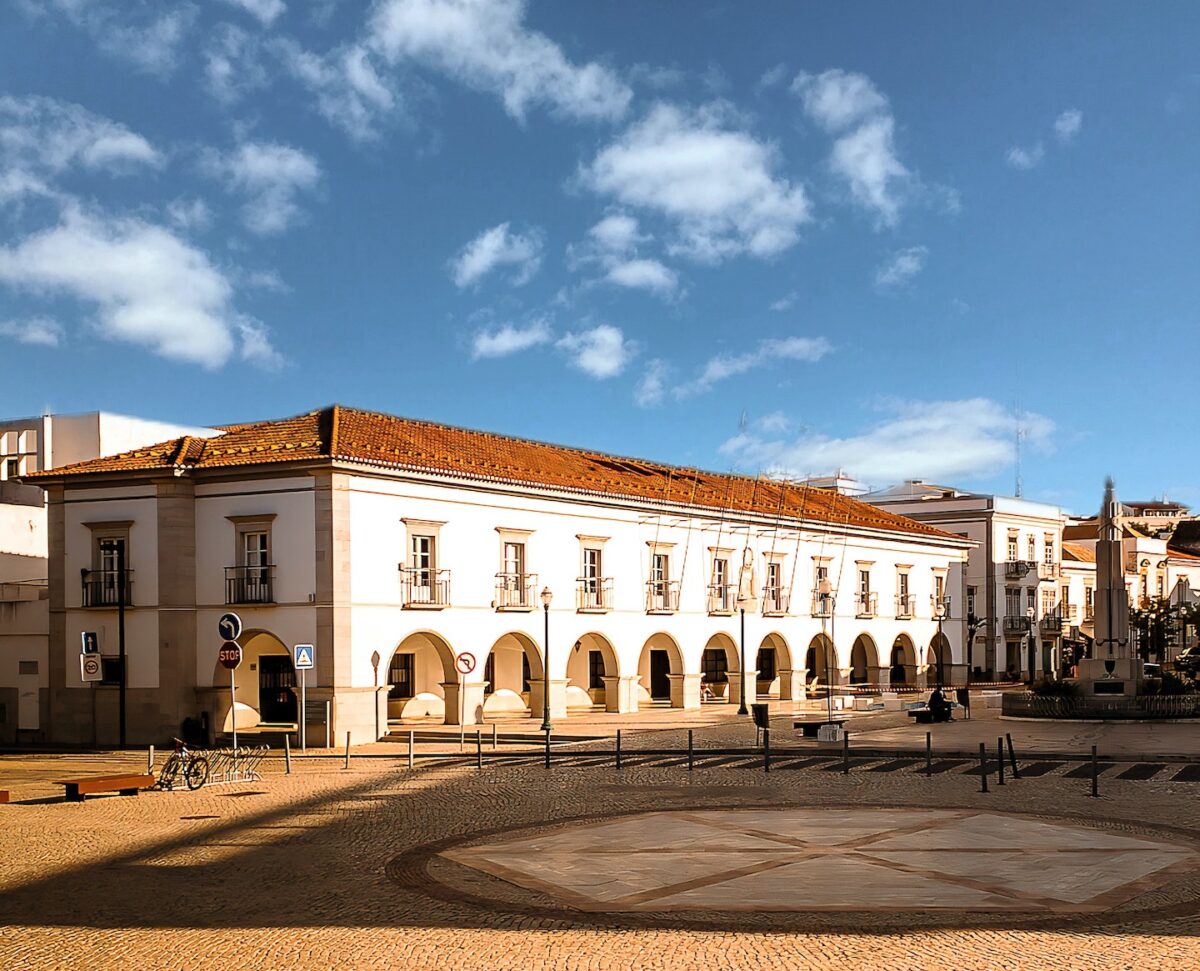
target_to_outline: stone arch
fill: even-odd
[[[952,648],[944,633],[935,633],[927,650],[926,663],[927,667],[926,680],[933,680],[940,685],[950,684],[953,659]]]
[[[790,701],[796,696],[795,685],[802,683],[794,669],[790,646],[781,633],[771,632],[766,635],[760,643],[755,659],[755,669],[758,673],[758,694]]]
[[[805,664],[806,682],[809,686],[837,684],[839,680],[838,660],[836,648],[829,636],[823,633],[812,637],[806,652]]]
[[[905,686],[918,686],[917,652],[911,638],[906,634],[901,633],[895,638],[889,656],[888,666],[889,680],[890,685]]]
[[[877,647],[870,635],[864,632],[855,639],[850,654],[850,669],[849,680],[850,684],[867,684],[878,680],[879,668],[879,660]]]
[[[684,703],[683,680],[685,676],[683,653],[675,639],[665,632],[659,632],[650,636],[644,643],[639,655],[638,670],[639,681],[638,696],[640,703],[669,702],[672,707],[695,707]],[[698,705],[698,687],[696,701]]]
[[[607,705],[609,690],[617,691],[614,681],[620,677],[618,656],[611,642],[601,633],[589,632],[580,636],[571,646],[564,664],[564,673],[567,680],[566,693],[566,708],[571,709],[589,709],[596,705]],[[595,659],[598,654],[599,664]]]
[[[475,673],[478,680],[484,681],[482,713],[489,715],[507,715],[521,717],[541,711],[544,686],[542,656],[538,646],[528,634],[514,631],[503,635],[494,642],[481,660]]]
[[[248,629],[237,640],[242,649],[242,661],[234,673],[235,694],[237,703],[237,726],[238,730],[254,728],[261,724],[295,725],[298,718],[298,695],[295,689],[296,679],[290,648],[274,633],[261,629]],[[220,722],[226,733],[234,726],[230,714],[229,691],[220,691],[222,716]],[[214,666],[213,686],[228,688],[231,673],[217,661]]]
[[[722,632],[718,632],[710,637],[702,650],[700,663],[702,692],[702,697],[727,702],[734,700],[733,682],[740,669],[740,663],[737,645],[731,636]]]
[[[455,653],[444,637],[432,631],[420,630],[409,633],[394,647],[383,670],[383,682],[387,687],[387,716],[388,720],[407,719],[436,719],[448,724],[457,724],[458,713],[452,707],[460,701],[456,686],[460,679],[455,663]],[[456,687],[447,693],[447,685]],[[451,709],[447,711],[447,700]]]

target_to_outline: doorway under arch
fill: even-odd
[[[667,705],[674,707],[683,707],[683,692],[672,688],[672,675],[680,676],[684,674],[683,654],[676,641],[668,634],[660,632],[647,639],[639,655],[638,671],[640,683],[638,691],[639,703]]]
[[[499,638],[488,651],[483,666],[484,695],[483,714],[494,716],[527,717],[531,711],[531,705],[540,709],[543,673],[541,654],[536,644],[528,635],[518,632],[510,632]]]
[[[837,685],[838,681],[838,664],[836,648],[831,639],[826,634],[817,634],[810,642],[806,652],[805,668],[806,684],[810,687]]]
[[[906,686],[918,686],[916,649],[907,634],[900,634],[896,638],[892,646],[889,659],[889,681],[891,685]]]
[[[852,647],[850,658],[850,669],[849,682],[853,685],[870,683],[873,675],[877,675],[879,665],[878,652],[874,641],[869,635],[864,633],[857,637]]]
[[[432,631],[420,631],[407,634],[395,648],[386,668],[387,700],[387,716],[389,720],[435,720],[448,724],[455,724],[454,713],[446,711],[444,683],[458,683],[459,677],[455,667],[453,650],[444,638]]]
[[[949,685],[953,661],[951,645],[943,633],[939,633],[934,635],[927,651],[927,681],[932,680],[939,685]]]
[[[789,645],[785,638],[776,631],[768,634],[762,639],[755,658],[755,668],[757,672],[758,694],[791,701],[795,696],[795,687],[797,674],[794,669]]]
[[[611,643],[603,634],[588,632],[577,639],[569,652],[564,672],[568,680],[566,705],[568,709],[589,709],[595,706],[605,706],[607,702],[607,688],[605,680],[619,677],[619,661]]]
[[[728,703],[735,699],[736,693],[731,682],[731,675],[736,675],[740,669],[738,652],[733,640],[728,634],[718,633],[711,636],[703,649],[701,657],[701,694],[702,700],[706,699]]]

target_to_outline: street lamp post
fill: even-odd
[[[548,586],[541,591],[540,597],[544,610],[544,646],[543,669],[544,673],[543,708],[543,722],[540,730],[547,732],[552,730],[550,710],[550,667],[549,644],[549,611],[553,595]]]
[[[826,623],[834,602],[832,584],[827,576],[821,578],[818,584],[818,603],[820,608],[822,639],[822,648],[826,672],[827,716],[829,724],[833,721],[831,664],[829,639],[826,634]]]
[[[746,683],[745,624],[746,600],[740,596],[737,601],[740,615],[740,659],[738,675],[741,682],[739,689],[739,697],[740,701],[738,715],[745,715],[749,713],[746,701]]]
[[[1026,611],[1027,620],[1029,625],[1029,649],[1028,653],[1029,669],[1029,680],[1031,684],[1035,679],[1036,657],[1037,646],[1034,619],[1035,620],[1035,607],[1029,606]]]
[[[937,658],[937,672],[938,686],[942,688],[945,684],[944,671],[944,647],[943,622],[946,616],[945,600],[938,600],[935,606],[935,615],[938,625]]]

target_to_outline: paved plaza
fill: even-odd
[[[1200,940],[1200,786],[1161,775],[1137,780],[1105,777],[1100,799],[1091,799],[1089,780],[1060,771],[980,791],[979,778],[959,771],[925,776],[920,763],[882,772],[856,764],[848,776],[802,758],[767,774],[751,759],[711,759],[690,771],[676,760],[632,760],[618,771],[610,759],[564,758],[547,771],[535,755],[478,769],[470,761],[428,760],[409,771],[403,759],[357,753],[346,770],[338,757],[296,759],[291,776],[273,759],[259,782],[66,804],[52,782],[63,775],[135,767],[144,755],[0,757],[0,787],[11,787],[14,802],[0,807],[5,849],[0,860],[0,964],[6,968],[642,968],[1197,968]],[[697,745],[747,744],[745,722],[706,729]],[[630,751],[662,744],[656,734],[630,737]]]

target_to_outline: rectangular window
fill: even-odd
[[[1055,562],[1055,548],[1053,536],[1048,534],[1044,538],[1043,563],[1051,565]]]
[[[588,588],[589,592],[595,592],[596,586],[595,582],[602,578],[602,550],[598,548],[583,548],[583,576],[586,581],[593,581]]]
[[[867,569],[859,569],[858,574],[859,593],[865,602],[871,592],[870,577],[870,571]]]
[[[729,568],[728,559],[723,557],[713,559],[713,585],[718,589],[715,591],[718,595],[722,594],[729,581]]]
[[[598,650],[591,650],[589,653],[589,688],[593,690],[598,690],[604,688],[605,665],[602,653]]]
[[[1094,615],[1094,589],[1087,585],[1084,590],[1085,610],[1085,615],[1087,619],[1092,619]]]
[[[829,567],[825,564],[818,564],[815,568],[815,579],[814,588],[819,590],[822,582],[828,580],[829,576]]]
[[[100,684],[108,686],[118,686],[121,682],[121,659],[119,656],[109,657],[101,657],[101,679]]]
[[[503,546],[503,571],[509,578],[520,578],[525,572],[525,544],[518,542],[505,542]]]
[[[651,580],[657,585],[666,583],[669,579],[670,574],[669,569],[669,555],[664,553],[653,553],[651,563]]]
[[[906,601],[909,594],[909,573],[900,573],[898,576],[898,585],[899,595]]]
[[[966,591],[967,601],[967,610],[969,615],[976,616],[976,588],[972,586],[968,586]]]
[[[1036,608],[1036,590],[1032,587],[1026,589],[1026,604],[1027,608]]]
[[[702,653],[702,681],[708,684],[726,683],[728,679],[727,668],[727,658],[724,650],[709,648]]]
[[[945,598],[945,576],[939,573],[934,575],[934,592],[935,600],[941,603]]]
[[[411,698],[415,696],[415,654],[397,653],[393,657],[389,667],[388,678],[389,689],[388,694],[389,700],[395,700]]]
[[[22,660],[18,662],[18,674],[27,676],[32,675],[36,676],[38,673],[38,661],[34,660]]]
[[[778,562],[772,561],[767,563],[765,606],[768,611],[781,612],[783,608],[782,587],[782,565]]]
[[[430,535],[416,535],[411,536],[410,566],[414,572],[414,580],[417,585],[427,587],[432,585],[436,569],[435,537]]]
[[[1006,616],[1013,617],[1022,616],[1022,611],[1019,588],[1011,588],[1006,588],[1005,598],[1006,600]]]
[[[1016,532],[1008,533],[1007,542],[1007,560],[1014,561],[1018,559],[1018,538]]]
[[[1036,559],[1036,538],[1032,535],[1027,536],[1027,560],[1033,563]]]
[[[1070,584],[1063,584],[1060,589],[1060,602],[1064,609],[1070,604]]]
[[[99,570],[98,583],[94,583],[93,604],[113,606],[119,605],[120,597],[120,564],[123,557],[126,571],[130,569],[128,561],[127,543],[125,537],[106,537],[98,539],[98,566]],[[126,591],[126,600],[130,599]]]
[[[775,648],[765,647],[759,650],[757,657],[757,681],[773,681],[777,676],[777,661]]]
[[[6,478],[9,479],[13,479],[19,477],[20,472],[19,467],[19,459],[13,458],[5,460]]]

